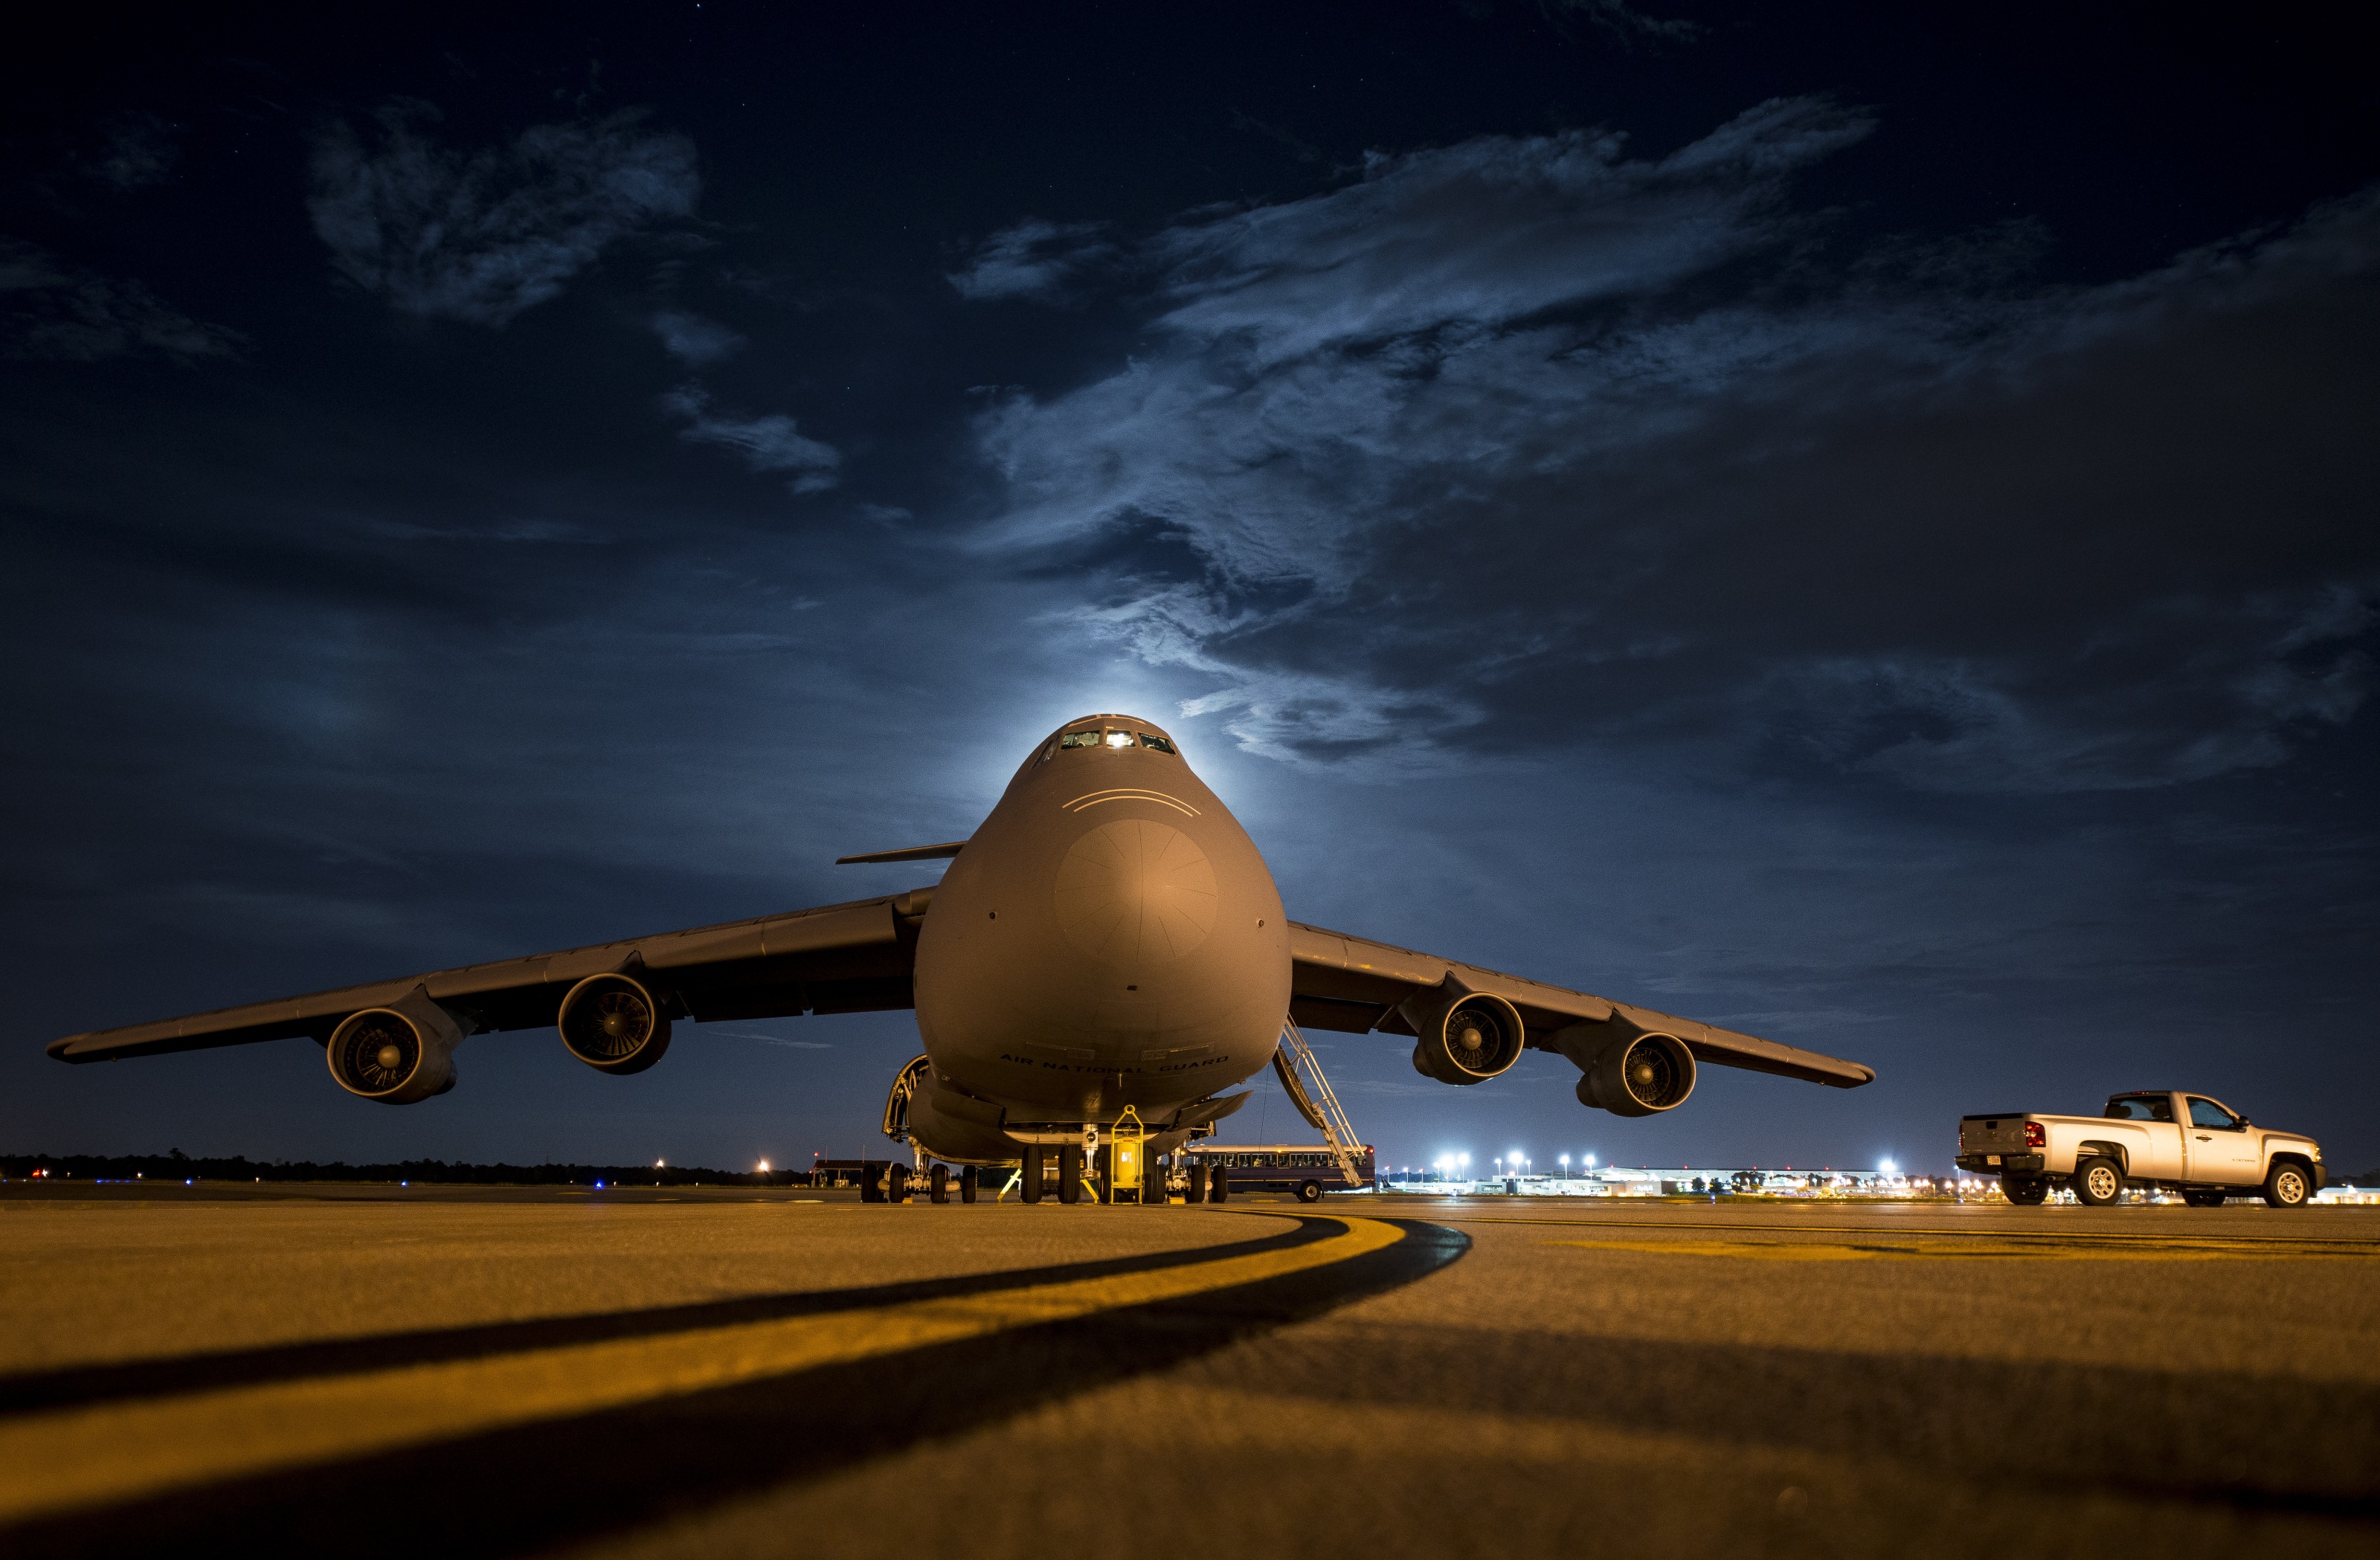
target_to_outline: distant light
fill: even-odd
[[[660,1168],[663,1167],[663,1161],[658,1157],[655,1162],[655,1167]]]
[[[1883,1176],[1888,1177],[1898,1174],[1895,1162],[1888,1158],[1880,1161],[1879,1171]]]
[[[770,1164],[767,1160],[763,1159],[759,1163],[759,1172],[765,1173],[769,1172],[771,1168]]]
[[[600,1190],[604,1188],[605,1183],[600,1179],[594,1183],[594,1189]]]
[[[1591,1168],[1595,1163],[1595,1155],[1590,1153],[1585,1155],[1584,1162],[1586,1167]]]

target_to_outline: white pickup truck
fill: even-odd
[[[2228,1196],[2260,1194],[2273,1208],[2301,1208],[2325,1183],[2320,1146],[2308,1136],[2264,1130],[2209,1096],[2155,1090],[2115,1094],[2097,1118],[2025,1113],[1972,1114],[1961,1119],[1957,1165],[1964,1171],[1999,1174],[2010,1203],[2038,1206],[2058,1185],[2070,1187],[2079,1203],[2098,1207],[2115,1203],[2127,1185],[2175,1189],[2192,1206],[2218,1206]]]

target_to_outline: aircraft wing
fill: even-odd
[[[678,1015],[706,1021],[910,1008],[917,929],[933,890],[925,887],[906,893],[353,986],[308,995],[64,1037],[47,1046],[49,1055],[73,1063],[228,1046],[303,1035],[323,1042],[349,1014],[397,1001],[419,986],[439,1004],[489,1032],[554,1024],[561,999],[577,982],[595,973],[636,973]]]
[[[1291,1016],[1301,1027],[1361,1033],[1376,1030],[1410,1035],[1415,1032],[1396,1010],[1407,998],[1441,989],[1451,974],[1470,990],[1495,994],[1511,1001],[1522,1015],[1529,1046],[1552,1050],[1551,1034],[1579,1023],[1610,1023],[1617,1016],[1643,1029],[1676,1034],[1698,1060],[1846,1088],[1872,1082],[1875,1070],[1861,1064],[1583,993],[1293,921],[1291,925],[1293,969]]]

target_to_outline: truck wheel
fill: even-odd
[[[2003,1177],[2003,1191],[2009,1202],[2014,1205],[2037,1206],[2046,1201],[2049,1189],[2046,1181]]]
[[[1319,1203],[1323,1194],[1321,1185],[1318,1180],[1306,1179],[1299,1183],[1296,1189],[1296,1197],[1303,1203]]]
[[[2203,1190],[2199,1191],[2185,1191],[2182,1194],[2185,1204],[2193,1207],[2221,1207],[2226,1200],[2226,1193],[2218,1190]]]
[[[2101,1207],[2114,1204],[2119,1198],[2124,1188],[2124,1177],[2115,1162],[2105,1157],[2094,1157],[2082,1160],[2071,1178],[2070,1184],[2078,1202],[2087,1206]]]
[[[2311,1180],[2306,1171],[2296,1164],[2285,1161],[2275,1166],[2266,1179],[2263,1192],[2264,1200],[2273,1208],[2296,1208],[2304,1206],[2312,1195]]]

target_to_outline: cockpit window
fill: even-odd
[[[1138,747],[1154,750],[1179,756],[1178,752],[1169,739],[1155,733],[1107,728],[1063,732],[1048,751],[1053,754],[1063,749],[1101,747],[1111,750],[1123,751]]]

